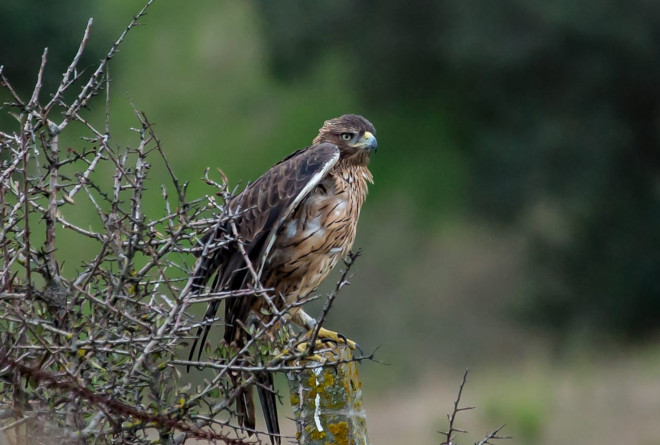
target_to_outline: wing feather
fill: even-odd
[[[234,220],[240,238],[251,262],[261,273],[278,231],[285,220],[337,162],[339,158],[339,150],[334,144],[318,144],[296,151],[271,168],[227,204],[231,212],[238,215]],[[231,243],[215,250],[209,257],[200,258],[193,275],[193,291],[198,293],[213,274],[217,273],[213,287],[214,291],[244,288],[248,277],[245,261],[235,244]],[[237,321],[246,322],[252,301],[247,297],[227,299],[224,339],[229,343],[236,338]],[[201,336],[201,343],[198,354],[199,358],[211,324],[198,330],[190,352],[191,360]],[[208,235],[203,241],[207,243],[215,243],[232,232],[229,226],[223,226]],[[205,316],[205,321],[214,318],[220,303],[216,301],[210,304]]]

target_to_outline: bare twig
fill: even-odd
[[[500,431],[504,428],[504,425],[500,426],[500,427],[489,433],[480,441],[475,444],[476,445],[484,445],[493,444],[489,441],[492,440],[505,440],[510,439],[513,437],[507,436],[500,436],[498,435]]]
[[[455,425],[457,414],[462,411],[474,409],[472,406],[464,407],[459,407],[460,402],[463,390],[467,381],[468,370],[466,369],[463,376],[459,389],[457,397],[454,402],[452,412],[447,415],[449,424],[446,432],[441,432],[439,433],[445,436],[446,440],[439,445],[453,445],[454,443],[455,433],[466,433],[465,430],[458,429]]]
[[[467,382],[467,378],[469,371],[466,369],[463,375],[457,396],[453,404],[453,408],[451,413],[447,415],[448,421],[448,430],[438,432],[446,438],[440,445],[458,445],[455,441],[456,433],[467,433],[467,431],[456,427],[456,419],[459,412],[475,409],[473,406],[461,407],[460,403],[463,391]],[[509,439],[509,436],[497,436],[504,426],[501,426],[492,432],[486,435],[480,442],[476,442],[475,445],[484,445],[491,444],[490,440],[496,440]]]
[[[43,86],[43,75],[45,68],[47,59],[48,49],[49,48],[45,48],[42,55],[41,63],[40,68],[38,72],[37,81],[31,98],[27,106],[28,109],[35,107],[37,105],[38,101],[39,94]]]
[[[71,75],[74,73],[82,55],[89,38],[90,30],[94,20],[91,17],[88,21],[85,31],[77,52],[63,76],[57,91],[45,108],[44,111],[47,115],[50,110],[60,99],[65,91],[71,84]]]
[[[4,66],[0,66],[0,86],[6,88],[10,93],[13,98],[16,102],[20,109],[24,109],[25,105],[23,101],[11,85],[4,74]]]

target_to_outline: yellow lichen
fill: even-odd
[[[290,396],[290,401],[291,405],[295,407],[299,405],[300,401],[300,400],[297,394],[291,393]]]
[[[328,428],[333,435],[335,440],[335,445],[348,445],[349,434],[348,425],[346,421],[341,421],[343,422],[338,422],[333,424],[329,424]]]
[[[324,386],[327,387],[334,385],[334,379],[333,372],[330,370],[326,370],[324,373]]]
[[[313,440],[319,440],[324,439],[327,435],[328,434],[324,431],[319,431],[315,429],[312,429],[309,433],[309,438]]]

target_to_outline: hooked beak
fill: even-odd
[[[362,148],[374,151],[377,151],[378,147],[377,141],[374,135],[370,131],[365,131],[361,138],[357,141],[356,147]]]

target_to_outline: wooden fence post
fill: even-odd
[[[345,344],[336,346],[314,352],[328,362],[344,362],[330,367],[318,367],[319,362],[307,359],[291,362],[293,366],[309,366],[314,368],[287,372],[287,377],[290,389],[290,398],[297,424],[297,436],[301,444],[308,445],[370,445],[367,432],[366,419],[362,399],[361,383],[358,375],[357,362],[351,361],[353,357],[352,351]]]

